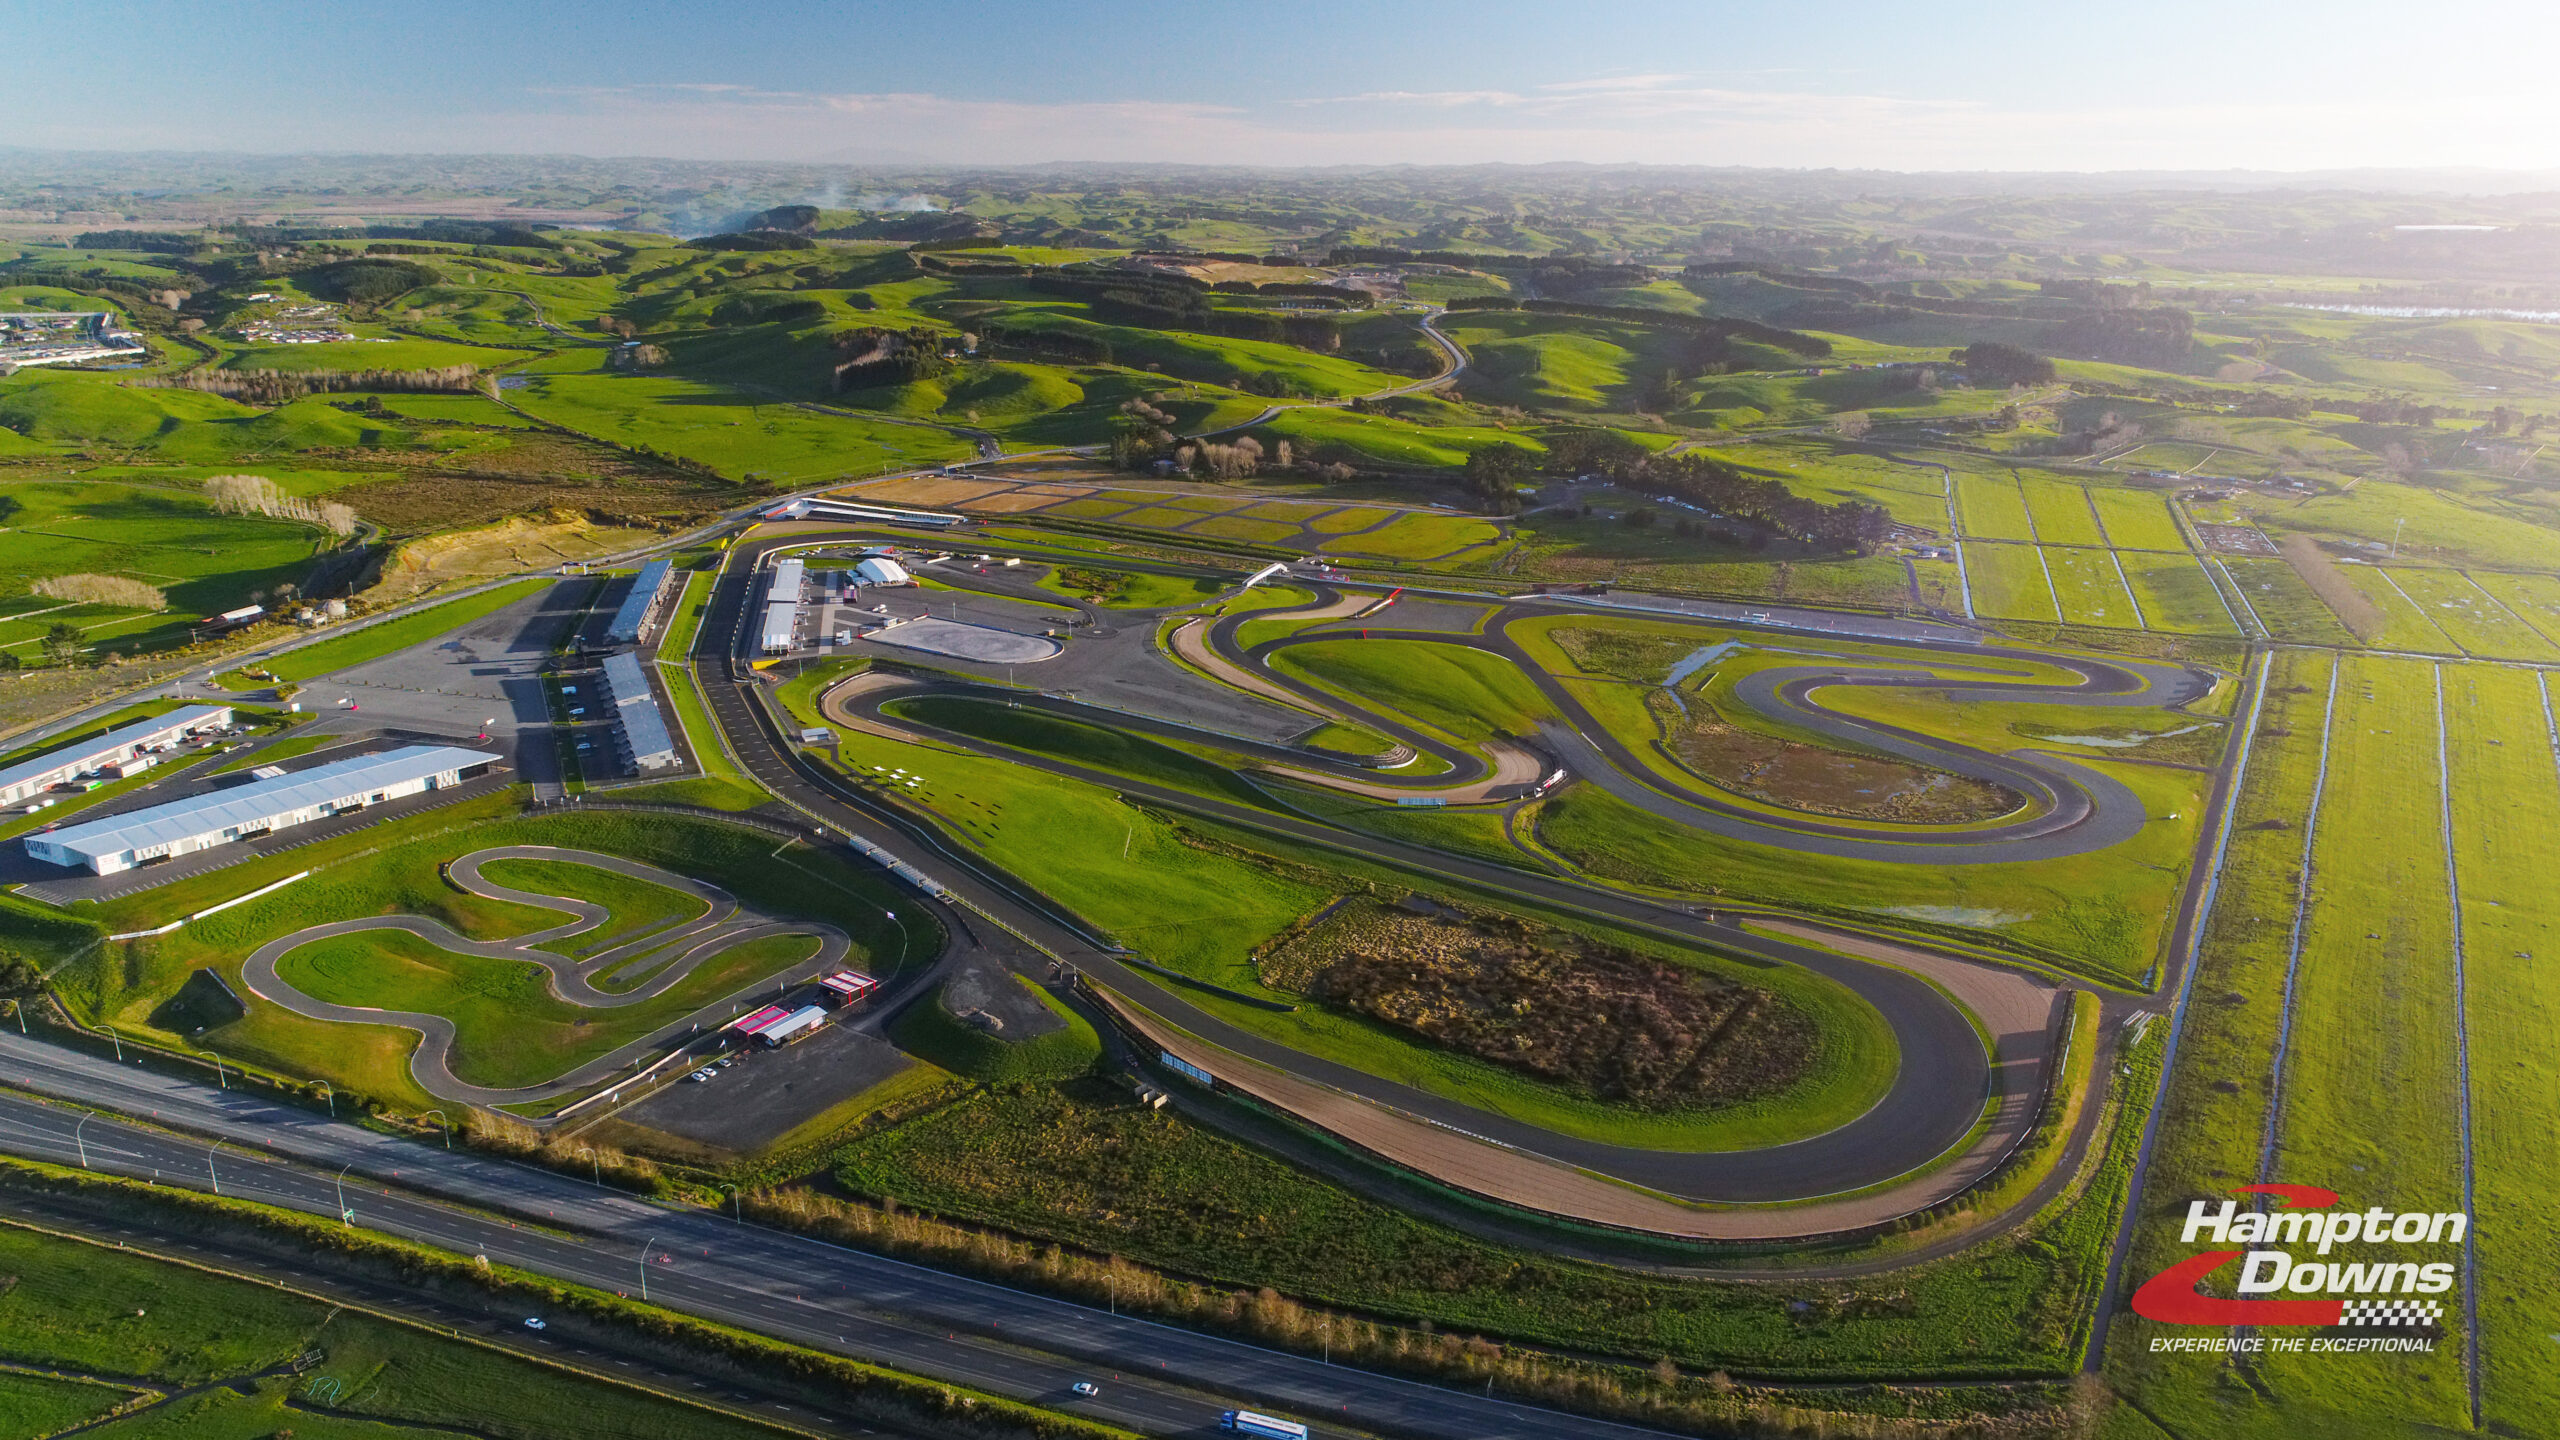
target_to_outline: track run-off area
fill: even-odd
[[[1302,1051],[1216,1014],[1218,996],[1114,943],[953,834],[802,752],[743,648],[743,607],[769,555],[886,537],[791,526],[732,549],[710,629],[737,644],[732,683],[748,704],[722,711],[724,731],[752,770],[760,750],[807,789],[791,802],[836,827],[934,845],[986,883],[953,887],[1082,972],[1143,1039],[1367,1151],[1448,1184],[1540,1213],[1689,1238],[1769,1240],[1860,1231],[1954,1198],[1999,1169],[2030,1130],[2053,1084],[2069,990],[2097,988],[2110,1019],[2126,1019],[2160,1002],[1907,932],[1749,903],[1702,906],[1602,882],[1528,853],[1511,865],[1361,832],[1289,806],[1222,799],[942,724],[950,702],[1028,713],[1223,757],[1248,782],[1273,777],[1373,800],[1506,814],[1578,784],[1597,788],[1669,823],[1777,851],[1919,865],[1992,865],[2097,853],[2166,820],[2108,773],[2040,747],[1990,748],[1873,720],[1831,703],[1860,691],[1928,692],[1950,701],[2180,711],[2235,680],[2199,666],[1993,646],[1953,626],[1793,611],[1716,617],[1538,598],[1432,596],[1483,612],[1460,629],[1402,625],[1384,590],[1289,579],[1309,599],[1279,606],[1182,606],[1114,612],[1030,684],[995,667],[905,665],[885,651],[820,694],[816,705],[841,732],[990,758],[1109,788],[1126,802],[1311,844],[1479,895],[1519,898],[1752,964],[1797,967],[1841,988],[1881,1018],[1893,1041],[1892,1075],[1872,1105],[1834,1128],[1759,1147],[1688,1149],[1616,1143],[1560,1131]],[[1530,651],[1556,622],[1588,620],[1694,631],[1701,648],[1738,633],[1804,659],[1758,671],[1730,693],[1762,718],[1836,746],[1966,778],[2016,797],[2008,812],[1961,825],[1934,825],[1813,813],[1739,795],[1646,759]],[[1509,667],[1553,712],[1534,728],[1473,744],[1276,661],[1307,647],[1385,642],[1456,649]],[[1153,712],[1087,700],[1082,678],[1143,644],[1168,702]],[[1385,760],[1329,753],[1271,734],[1272,711],[1294,711],[1297,730],[1354,725],[1388,741]],[[936,584],[993,598],[1025,596],[1023,579],[950,565],[929,570]],[[2186,883],[2162,954],[2187,954],[2200,887]],[[2062,1170],[2085,1152],[2100,1106],[2085,1104]],[[2218,813],[2227,758],[2203,806]],[[2212,834],[2211,814],[2186,817],[2199,838]]]

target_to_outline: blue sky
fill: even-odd
[[[271,3],[0,0],[0,22],[26,83],[0,94],[0,144],[53,148],[566,153],[729,159],[1014,163],[1065,160],[1317,164],[1585,161],[1913,169],[2316,169],[2364,166],[2560,167],[2560,89],[2549,78],[2560,6],[2153,2],[2140,5],[1796,3],[1476,3],[948,0],[939,5],[759,3]]]

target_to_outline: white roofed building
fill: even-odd
[[[858,586],[905,586],[914,584],[913,575],[897,560],[883,554],[863,557],[852,570],[853,582]]]
[[[201,731],[230,726],[233,708],[223,705],[191,705],[121,727],[91,738],[0,768],[0,804],[15,804],[84,773],[120,765],[146,750],[168,745]]]
[[[501,756],[453,747],[419,745],[340,761],[25,837],[25,851],[35,859],[102,875],[366,808],[395,799],[452,786],[484,773]]]

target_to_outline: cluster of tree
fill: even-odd
[[[715,325],[778,324],[795,324],[821,319],[827,312],[825,303],[813,298],[793,298],[786,292],[776,293],[752,292],[725,300],[713,308],[708,319]]]
[[[2054,325],[2047,338],[2051,348],[2083,358],[2157,368],[2172,368],[2189,360],[2194,348],[2192,313],[2165,307],[2093,310]]]
[[[837,332],[829,338],[835,355],[830,362],[830,388],[837,392],[937,378],[957,367],[941,353],[950,336],[923,326],[902,331],[881,327],[861,327]]]
[[[318,502],[285,494],[267,477],[244,474],[210,476],[203,484],[215,512],[223,514],[253,514],[317,525],[342,538],[355,534],[358,521],[354,510],[340,502]]]
[[[2019,347],[1986,340],[1952,352],[1952,358],[1964,365],[1969,381],[1984,387],[2049,383],[2057,377],[2053,360]]]
[[[218,244],[217,238],[202,232],[176,232],[116,229],[81,233],[73,240],[73,248],[84,250],[114,250],[186,255]]]
[[[1293,282],[1275,282],[1260,284],[1248,281],[1229,280],[1216,282],[1212,287],[1216,292],[1240,295],[1297,298],[1315,301],[1336,309],[1369,309],[1375,304],[1374,298],[1367,292],[1339,286]]]
[[[2405,396],[2372,396],[2337,407],[2367,423],[2431,426],[2441,419],[2460,413],[2450,408],[2421,404]]]
[[[1114,273],[1095,277],[1042,274],[1029,281],[1032,288],[1045,293],[1068,295],[1084,301],[1096,320],[1139,328],[1184,331],[1287,344],[1328,352],[1340,349],[1340,331],[1329,317],[1220,310],[1208,303],[1209,288],[1182,276],[1183,283],[1163,283],[1177,278]]]
[[[1640,324],[1721,340],[1740,338],[1810,358],[1826,356],[1832,352],[1828,340],[1740,318],[1691,316],[1643,307],[1598,305],[1538,299],[1518,300],[1507,297],[1461,297],[1448,302],[1448,310],[1511,310]]]
[[[413,261],[391,258],[360,257],[324,265],[301,274],[297,282],[310,294],[355,305],[375,305],[415,289],[440,283],[442,276],[436,269]]]
[[[1114,351],[1107,337],[1087,332],[1033,324],[1028,326],[1007,323],[1000,318],[982,323],[981,332],[983,341],[1074,363],[1108,365],[1114,363]]]
[[[1483,447],[1470,455],[1462,476],[1469,492],[1497,514],[1517,508],[1517,489],[1539,471],[1563,475],[1599,475],[1625,487],[1647,490],[1729,522],[1758,527],[1764,534],[1791,538],[1817,549],[1870,554],[1890,536],[1893,523],[1887,511],[1866,501],[1831,504],[1798,496],[1777,480],[1756,477],[1726,462],[1702,455],[1655,455],[1614,431],[1574,430],[1554,435],[1543,458],[1525,447],[1507,444]]]
[[[1470,269],[1484,269],[1521,266],[1529,257],[1515,254],[1488,254],[1435,250],[1418,252],[1386,247],[1334,247],[1322,262],[1325,266],[1386,265],[1409,263],[1435,264]]]
[[[1177,446],[1172,455],[1177,470],[1218,479],[1246,478],[1256,474],[1264,458],[1263,448],[1254,437],[1247,435],[1230,444],[1214,442],[1185,443]],[[1285,439],[1278,444],[1278,462],[1285,467],[1290,461],[1290,447]]]
[[[170,377],[157,377],[126,382],[139,388],[186,388],[258,405],[277,405],[314,394],[355,392],[430,393],[468,393],[487,389],[487,379],[476,366],[459,365],[417,370],[319,370],[286,372],[264,369],[236,370],[197,370]]]
[[[1603,288],[1636,286],[1648,283],[1655,277],[1650,268],[1642,265],[1602,263],[1578,254],[1544,257],[1532,262],[1528,269],[1528,282],[1537,289],[1553,293]]]
[[[1213,262],[1281,267],[1295,265],[1298,261],[1288,256],[1239,252],[1148,250],[1135,251],[1136,257],[1166,260],[1182,263]]]
[[[816,241],[806,236],[779,231],[758,231],[722,233],[695,238],[683,243],[693,248],[715,251],[756,252],[816,249]]]
[[[1874,299],[1881,293],[1868,283],[1844,277],[1824,276],[1756,261],[1725,261],[1691,264],[1683,267],[1682,275],[1692,278],[1710,278],[1727,275],[1748,274],[1785,288],[1832,292],[1864,299]]]
[[[972,256],[948,258],[934,254],[920,253],[921,247],[905,252],[920,269],[936,273],[965,277],[1002,277],[1034,273],[1038,267],[1004,256]]]

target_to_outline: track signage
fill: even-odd
[[[2443,1296],[2453,1288],[2470,1220],[2465,1213],[2338,1210],[2339,1193],[2320,1187],[2297,1185],[2240,1186],[2233,1194],[2270,1196],[2276,1208],[2243,1210],[2234,1200],[2192,1200],[2182,1221],[2181,1244],[2208,1247],[2143,1282],[2130,1300],[2134,1313],[2165,1325],[2224,1327],[2341,1327],[2362,1330],[2434,1330],[2444,1314]],[[2201,1338],[2155,1337],[2153,1350],[2432,1350],[2433,1338],[2342,1339],[2246,1336]],[[2228,1297],[2201,1293],[2198,1285],[2237,1261]],[[2442,1247],[2446,1260],[2424,1259],[2432,1247]],[[2361,1247],[2392,1246],[2383,1258]]]

